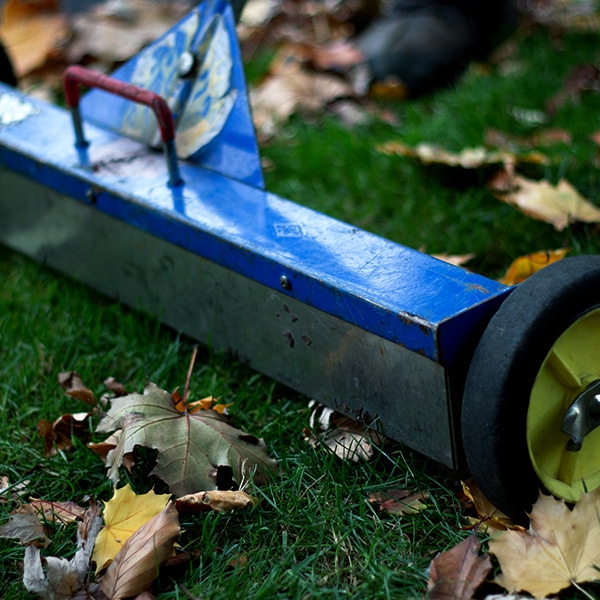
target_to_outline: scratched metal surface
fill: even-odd
[[[203,342],[208,342],[214,351],[226,351],[240,361],[280,382],[362,422],[384,430],[385,434],[449,466],[456,466],[456,441],[451,422],[446,369],[436,362],[297,300],[281,290],[273,289],[98,211],[93,207],[56,192],[25,176],[0,168],[1,188],[16,201],[1,203],[0,237],[7,245],[79,280],[126,304],[159,315],[163,322]]]
[[[84,151],[74,149],[70,115],[60,108],[29,99],[8,88],[0,88],[0,141],[0,165],[30,178],[104,213],[350,323],[446,365],[458,359],[473,332],[479,331],[509,290],[505,286],[346,224],[260,189],[223,176],[189,162],[180,163],[184,185],[178,188],[167,188],[167,171],[163,153],[86,123],[86,133],[91,145]],[[290,289],[281,288],[281,276],[289,278]],[[1,196],[3,203],[15,200]]]

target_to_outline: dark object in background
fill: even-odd
[[[0,42],[0,81],[9,85],[16,87],[17,83],[17,79],[9,55],[4,47]]]
[[[371,81],[381,82],[396,78],[408,91],[412,97],[452,84],[473,59],[483,59],[515,24],[516,18],[512,0],[397,0],[364,31],[354,39],[355,46],[360,51],[368,69]]]

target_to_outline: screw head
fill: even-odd
[[[280,284],[283,289],[290,290],[292,286],[291,282],[288,276],[284,275],[281,275],[280,280]]]

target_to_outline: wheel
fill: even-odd
[[[461,418],[463,446],[468,466],[482,491],[495,506],[518,521],[526,521],[526,514],[542,489],[568,501],[576,501],[581,493],[600,486],[600,335],[600,256],[580,256],[561,260],[543,269],[516,287],[491,319],[478,344],[469,367],[464,391]]]

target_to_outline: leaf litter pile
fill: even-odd
[[[0,473],[0,499],[17,503],[7,522],[0,526],[0,535],[23,545],[23,584],[27,590],[47,599],[87,599],[152,598],[151,587],[162,569],[191,561],[198,549],[181,546],[182,518],[210,512],[261,509],[261,502],[250,493],[277,476],[278,467],[260,438],[235,428],[227,414],[227,407],[211,397],[191,401],[187,393],[169,392],[150,382],[141,393],[128,393],[116,380],[105,381],[111,395],[98,400],[75,372],[61,374],[58,381],[68,395],[85,403],[87,410],[37,424],[48,455],[69,452],[74,443],[84,443],[103,460],[114,491],[110,499],[90,498],[86,505],[31,497]],[[467,534],[459,544],[434,556],[429,567],[426,596],[439,599],[484,597],[486,585],[497,591],[488,598],[516,598],[522,593],[542,599],[572,587],[589,597],[581,585],[600,580],[600,490],[584,494],[574,507],[543,494],[532,508],[528,528],[515,523],[492,506],[471,481],[462,483]],[[245,57],[251,56],[260,44],[269,43],[278,48],[265,76],[250,89],[255,123],[261,142],[267,144],[294,113],[311,116],[327,112],[336,114],[350,126],[374,118],[393,121],[394,117],[342,78],[314,69],[321,43],[346,35],[349,17],[343,3],[309,3],[256,1],[249,3],[238,29]],[[102,5],[94,11],[67,18],[53,1],[31,2],[7,1],[0,31],[12,50],[17,72],[27,92],[51,99],[65,64],[83,62],[107,71],[129,58],[177,21],[189,7],[189,3],[150,3],[140,0]],[[568,131],[547,127],[528,137],[514,137],[490,128],[480,145],[455,153],[425,139],[412,147],[397,139],[381,145],[377,151],[432,167],[473,171],[484,174],[488,188],[495,197],[560,231],[577,223],[600,223],[600,210],[564,179],[556,183],[527,177],[518,171],[550,162],[542,150],[572,140]],[[313,447],[334,453],[340,460],[357,462],[374,458],[386,440],[380,434],[318,405],[303,436]],[[513,107],[514,118],[525,123],[546,124],[563,105],[576,103],[581,95],[600,91],[600,72],[591,65],[582,65],[567,75],[562,89],[548,100],[542,113]],[[589,2],[529,2],[529,18],[538,25],[576,30],[584,25],[600,31],[600,18],[588,7]],[[430,509],[429,493],[395,487],[370,493],[366,500],[381,517],[409,519]],[[568,248],[532,252],[515,260],[501,280],[509,286],[569,253]],[[143,448],[154,453],[157,459],[148,466],[147,476],[165,484],[168,493],[136,493],[129,483],[122,484],[123,474],[144,465]],[[62,557],[47,555],[53,531],[76,523],[76,535]],[[473,256],[438,256],[459,265]],[[590,140],[600,146],[600,134],[590,134]],[[394,95],[394,90],[379,88],[376,93]],[[366,18],[357,11],[351,18]]]
[[[277,475],[278,465],[269,455],[262,440],[235,428],[228,420],[227,407],[211,397],[191,401],[188,391],[190,369],[184,393],[170,393],[149,382],[143,393],[129,393],[111,377],[105,382],[112,392],[98,400],[75,371],[58,375],[66,394],[87,404],[86,419],[73,419],[87,424],[98,422],[93,432],[87,427],[73,427],[67,436],[63,423],[72,421],[73,415],[64,415],[52,423],[39,423],[48,454],[69,451],[76,437],[102,458],[115,491],[107,502],[90,497],[86,506],[49,499],[27,498],[3,476],[0,498],[16,500],[18,505],[0,528],[0,537],[12,539],[24,546],[23,583],[26,589],[46,599],[91,599],[152,598],[152,585],[161,571],[177,564],[188,564],[199,549],[182,547],[178,542],[183,528],[179,519],[203,513],[261,509],[261,502],[246,489],[256,489]],[[465,481],[460,499],[467,510],[471,534],[456,546],[439,554],[431,561],[426,597],[470,599],[484,582],[515,593],[524,592],[541,599],[582,583],[600,580],[600,516],[600,489],[583,495],[575,507],[541,494],[530,515],[529,529],[513,522],[488,502],[472,480]],[[315,405],[304,439],[346,461],[369,461],[386,440],[326,408]],[[398,488],[390,488],[370,493],[366,499],[380,515],[410,518],[429,509],[429,493]],[[120,485],[120,471],[131,471],[140,459],[140,449],[157,450],[157,461],[147,465],[147,477],[162,481],[168,487],[168,493],[135,493],[130,483]],[[64,548],[68,557],[47,555],[52,530],[74,523],[78,526],[72,548]],[[93,433],[111,434],[103,442],[90,441]],[[493,576],[493,559],[499,568]]]

